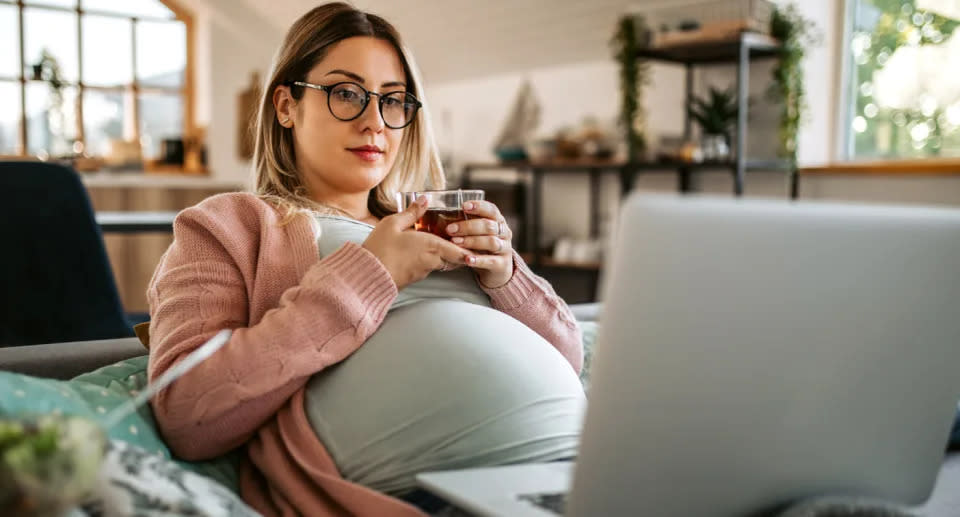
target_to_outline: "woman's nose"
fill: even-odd
[[[361,115],[357,120],[361,125],[361,131],[370,130],[378,133],[384,130],[385,124],[379,110],[379,97],[375,96],[371,96],[370,100]]]

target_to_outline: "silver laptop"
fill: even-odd
[[[470,512],[482,515],[663,516],[745,516],[817,495],[858,495],[914,505],[928,498],[942,460],[960,389],[960,211],[945,209],[633,195],[624,204],[602,299],[604,306],[577,464],[543,464],[419,474],[421,486]]]

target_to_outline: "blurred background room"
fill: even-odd
[[[607,238],[616,226],[619,200],[629,189],[739,196],[960,206],[960,19],[960,0],[355,0],[355,6],[380,14],[395,24],[419,60],[434,127],[450,185],[482,187],[509,217],[518,248],[536,271],[549,279],[568,303],[597,301]],[[297,0],[0,0],[0,159],[65,162],[79,173],[97,215],[124,310],[136,317],[148,311],[144,289],[169,242],[172,214],[213,194],[249,188],[251,146],[248,129],[262,79],[287,27],[318,1]]]

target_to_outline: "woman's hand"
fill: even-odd
[[[514,271],[514,264],[511,241],[513,234],[496,205],[487,201],[470,201],[463,204],[464,212],[474,218],[446,226],[447,233],[453,237],[452,242],[469,250],[481,252],[483,254],[471,254],[466,257],[466,265],[474,269],[480,282],[484,287],[493,288],[501,287],[511,279]]]
[[[432,271],[449,269],[451,265],[462,265],[470,254],[459,247],[433,234],[414,230],[413,225],[426,211],[427,198],[421,198],[402,212],[381,219],[362,246],[376,256],[388,271],[399,289],[424,278]]]

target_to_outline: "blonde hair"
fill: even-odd
[[[324,58],[330,45],[347,38],[358,36],[374,37],[391,43],[398,53],[406,74],[407,91],[418,97],[422,105],[413,122],[406,127],[393,165],[381,183],[369,191],[368,208],[375,217],[383,217],[396,211],[396,192],[445,187],[445,178],[434,139],[427,105],[423,97],[422,81],[412,55],[403,45],[399,34],[391,24],[379,16],[358,10],[346,3],[334,2],[313,8],[292,25],[276,55],[262,93],[255,123],[253,167],[255,193],[287,213],[283,221],[288,222],[298,213],[310,211],[347,215],[337,208],[324,205],[310,198],[296,165],[292,130],[279,125],[273,101],[273,92],[280,85],[304,80],[311,69]],[[291,85],[291,93],[297,101],[303,96],[303,87]]]

